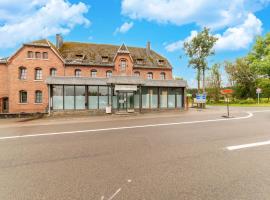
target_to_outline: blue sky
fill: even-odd
[[[188,40],[205,26],[210,27],[213,33],[220,39],[215,47],[216,51],[216,55],[209,59],[209,65],[226,60],[233,60],[237,57],[245,55],[250,49],[257,35],[263,35],[270,30],[270,24],[269,20],[270,16],[270,0],[235,0],[231,1],[223,0],[144,0],[80,0],[0,0],[0,57],[10,56],[22,43],[33,40],[43,38],[47,38],[53,41],[55,33],[61,33],[66,41],[78,41],[96,43],[107,43],[120,45],[122,43],[132,46],[139,46],[144,47],[147,41],[151,41],[152,48],[161,54],[167,57],[173,66],[173,71],[176,76],[184,77],[189,82],[190,86],[196,86],[194,70],[187,67],[187,59],[182,50],[182,43]]]

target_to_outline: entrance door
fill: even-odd
[[[134,93],[132,92],[121,92],[121,90],[118,94],[118,110],[121,111],[125,111],[134,110]]]
[[[3,113],[8,113],[9,111],[8,112],[9,108],[9,103],[8,98],[3,98]]]
[[[126,93],[122,92],[119,92],[118,97],[118,109],[122,111],[126,111],[127,109],[127,108]]]

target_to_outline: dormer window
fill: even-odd
[[[163,60],[158,60],[158,64],[160,65],[164,65],[165,61]]]
[[[137,59],[137,64],[142,65],[143,63],[143,59]]]
[[[109,57],[107,56],[102,56],[102,63],[108,63],[109,61]]]
[[[76,54],[76,58],[81,59],[83,59],[83,55],[81,54]]]

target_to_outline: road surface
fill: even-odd
[[[41,120],[30,122],[9,122],[2,121],[0,127],[0,200],[120,200],[194,200],[205,199],[209,200],[230,199],[261,200],[270,198],[270,110],[266,108],[236,108],[232,111],[234,118],[227,119],[220,117],[227,111],[220,108],[213,108],[203,111],[192,111],[188,113],[164,114],[129,117],[106,117],[106,120],[68,119]]]

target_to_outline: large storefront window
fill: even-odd
[[[63,108],[63,86],[61,85],[57,85],[53,86],[53,109],[56,110],[62,110]]]
[[[167,97],[168,91],[167,93],[167,88],[160,88],[160,108],[167,108]]]
[[[85,86],[75,86],[75,107],[77,110],[84,109],[85,109]]]
[[[183,93],[183,89],[181,88],[177,88],[176,93],[176,98],[177,108],[182,108],[183,106],[183,104],[182,100],[183,96],[182,97]]]
[[[113,102],[112,103],[112,107],[113,109],[117,109],[118,102],[117,101],[117,92],[115,90],[111,91],[113,92],[112,100]]]
[[[99,86],[99,109],[105,109],[108,104],[108,87],[106,86]]]
[[[158,89],[156,88],[149,88],[150,98],[150,107],[153,109],[158,108]]]
[[[91,109],[98,109],[98,86],[89,86],[88,89],[88,108]]]
[[[176,106],[175,88],[169,88],[168,91],[168,108],[175,108]]]
[[[140,92],[138,91],[136,91],[134,95],[134,107],[135,109],[139,109],[140,107]]]
[[[150,94],[148,92],[148,88],[143,87],[142,90],[142,108],[149,109],[150,107],[149,102],[150,98]]]
[[[64,108],[65,110],[74,109],[74,86],[69,86],[65,85],[64,88]]]

